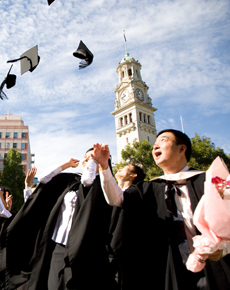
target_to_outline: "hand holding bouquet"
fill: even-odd
[[[227,247],[230,243],[230,226],[229,228],[230,220],[230,176],[226,166],[219,156],[217,157],[206,172],[206,179],[204,189],[204,194],[199,202],[194,214],[193,220],[195,225],[202,234],[193,238],[193,245],[195,249],[193,253],[189,257],[186,264],[188,270],[195,272],[201,271],[205,265],[205,260],[209,258],[210,255],[217,251]]]

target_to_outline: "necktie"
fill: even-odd
[[[181,196],[182,193],[179,188],[175,185],[175,181],[167,181],[167,189],[165,193],[165,200],[167,208],[167,210],[171,213],[176,217],[177,217],[177,207],[175,201],[175,193]]]
[[[165,200],[167,208],[168,211],[173,214],[173,218],[175,231],[174,233],[176,237],[176,242],[178,246],[184,264],[185,264],[190,253],[190,252],[185,231],[183,219],[181,211],[177,208],[175,200],[175,194],[178,194],[180,197],[182,193],[180,189],[176,186],[175,181],[167,181],[167,189],[165,193]]]

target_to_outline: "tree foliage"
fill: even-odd
[[[12,210],[17,211],[20,209],[24,201],[23,200],[23,193],[25,177],[21,163],[21,154],[14,149],[12,147],[8,152],[6,157],[4,160],[4,167],[3,172],[1,178],[1,185],[2,185],[8,188],[13,196],[13,203]]]
[[[146,174],[146,180],[150,180],[154,177],[162,175],[163,171],[156,165],[152,155],[153,146],[146,140],[139,142],[134,140],[133,144],[129,144],[123,149],[121,153],[123,161],[117,164],[113,168],[114,175],[120,167],[124,167],[128,164],[132,163],[142,167]],[[206,136],[201,137],[197,134],[195,134],[195,137],[191,139],[192,148],[192,152],[190,161],[188,164],[189,166],[199,170],[206,171],[217,156],[220,156],[224,161],[229,170],[230,167],[230,155],[227,156],[224,152],[224,150],[219,147],[215,148],[215,143],[211,142],[210,138],[204,137]]]
[[[211,139],[204,136],[201,137],[197,134],[195,134],[195,137],[191,139],[192,147],[192,152],[190,161],[188,164],[189,166],[194,168],[200,170],[206,171],[209,167],[214,159],[219,156],[223,159],[227,167],[230,168],[230,155],[227,156],[224,152],[224,150],[218,147],[216,148],[214,143],[211,140]]]

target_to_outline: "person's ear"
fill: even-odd
[[[132,173],[131,175],[130,173],[130,178],[131,176],[134,180],[137,176],[137,174],[136,173]]]
[[[180,147],[180,151],[178,152],[182,153],[186,153],[185,152],[187,148],[188,147],[184,144],[181,144]]]

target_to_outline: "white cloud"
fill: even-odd
[[[157,1],[145,0],[141,2],[136,0],[118,1],[95,1],[55,0],[49,7],[46,0],[34,1],[18,0],[14,3],[1,3],[0,11],[1,15],[0,25],[1,37],[0,59],[1,65],[0,76],[3,80],[10,66],[6,61],[17,58],[25,51],[37,44],[41,59],[39,65],[32,73],[28,72],[20,76],[20,62],[14,63],[12,73],[17,75],[16,87],[4,91],[10,99],[1,103],[0,115],[9,109],[15,115],[20,115],[30,129],[31,150],[36,154],[36,163],[41,171],[57,160],[68,158],[75,153],[75,148],[82,155],[90,143],[99,142],[98,137],[112,146],[113,153],[116,157],[115,131],[114,118],[110,113],[114,108],[115,95],[114,90],[118,82],[116,71],[117,64],[124,57],[125,49],[123,29],[126,35],[129,54],[142,63],[142,78],[149,87],[149,95],[152,99],[152,103],[158,110],[155,114],[157,130],[171,127],[181,129],[180,114],[183,118],[186,130],[192,138],[196,132],[202,135],[206,132],[213,136],[215,143],[221,147],[221,141],[229,152],[230,137],[222,138],[215,125],[216,121],[221,113],[221,126],[228,130],[230,108],[229,89],[230,85],[229,76],[230,72],[229,53],[229,0],[193,0]],[[71,54],[77,49],[80,40],[84,41],[94,55],[93,63],[83,70],[77,69],[80,61]]]

